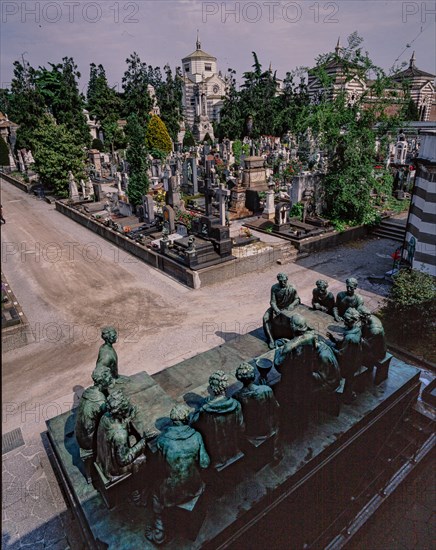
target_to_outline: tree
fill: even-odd
[[[105,143],[113,154],[116,149],[122,149],[126,148],[127,144],[126,136],[118,124],[118,117],[111,118],[106,118],[102,124],[102,128],[105,140]]]
[[[275,135],[283,136],[290,131],[295,134],[300,133],[305,126],[305,122],[309,112],[310,101],[306,83],[302,74],[307,70],[304,68],[299,68],[292,72],[287,72],[284,80],[282,93],[277,98],[277,114],[275,117],[275,125],[274,129]],[[299,84],[295,83],[295,78],[299,79]]]
[[[41,120],[34,132],[35,135],[33,151],[33,155],[35,160],[34,169],[39,174],[39,179],[42,184],[54,189],[57,194],[64,197],[68,195],[68,172],[71,171],[77,180],[85,177],[84,169],[85,155],[84,148],[74,140],[74,137],[67,126],[62,124],[57,124],[53,116],[49,115],[45,115]]]
[[[7,112],[9,119],[20,125],[17,134],[16,149],[24,148],[33,150],[34,136],[34,130],[38,125],[46,110],[44,99],[36,85],[37,75],[37,71],[24,61],[22,65],[19,61],[14,61],[14,76],[11,83],[11,89],[10,93],[5,94],[3,101],[9,110]]]
[[[91,139],[89,130],[83,110],[85,105],[83,96],[80,94],[77,81],[81,76],[74,62],[73,58],[63,57],[62,63],[56,64],[49,63],[51,70],[43,67],[38,70],[36,81],[36,85],[44,99],[49,112],[53,115],[59,124],[63,124],[71,131],[76,143],[86,146],[89,146]]]
[[[164,82],[161,77],[152,82],[155,89],[156,96],[158,105],[160,109],[160,115],[167,128],[169,134],[173,141],[176,141],[183,115],[182,99],[183,95],[182,88],[182,80],[178,72],[173,76],[171,69],[167,64],[164,68],[166,78]],[[156,71],[157,75],[160,76],[160,71]]]
[[[153,115],[147,126],[145,137],[146,145],[153,155],[153,151],[162,152],[168,155],[172,150],[172,143],[169,134],[165,125],[159,116]]]
[[[145,131],[136,114],[133,114],[128,117],[126,128],[126,133],[129,144],[126,153],[126,159],[129,164],[129,181],[127,193],[130,203],[135,206],[142,203],[142,196],[148,192],[149,182],[147,172],[147,152],[145,144]]]
[[[149,76],[146,63],[141,62],[139,55],[135,52],[126,60],[128,67],[122,79],[122,84],[124,92],[123,101],[123,109],[125,117],[131,114],[136,114],[139,123],[145,126],[149,118],[149,113],[152,106],[152,101],[150,97],[148,89],[149,81]]]
[[[213,142],[209,134],[210,133],[206,133],[205,137],[204,135],[203,143],[206,144],[212,145],[213,143]]]
[[[220,115],[220,122],[216,132],[221,140],[226,136],[232,139],[240,139],[247,134],[246,122],[251,116],[253,120],[253,126],[249,133],[251,137],[256,138],[262,135],[282,135],[292,128],[292,120],[295,116],[308,101],[308,97],[304,84],[294,86],[293,77],[289,72],[284,82],[285,86],[283,93],[279,93],[279,88],[276,73],[270,68],[264,72],[255,52],[252,52],[254,60],[253,70],[243,73],[243,82],[238,92],[236,88],[235,70],[229,68],[227,78],[227,92]]]
[[[2,136],[0,136],[0,166],[8,166],[10,165],[9,154],[9,150],[7,144]]]
[[[417,106],[415,102],[412,98],[409,98],[404,107],[404,112],[403,117],[405,121],[418,121],[420,120],[419,111]]]
[[[183,140],[183,147],[186,148],[194,147],[196,144],[195,139],[193,135],[191,130],[188,128],[185,133]]]
[[[12,95],[10,91],[8,89],[4,88],[0,88],[0,112],[9,115],[11,111],[11,105]]]
[[[117,120],[121,117],[122,102],[114,88],[111,88],[108,84],[104,67],[101,64],[97,67],[93,62],[90,66],[90,75],[87,92],[87,105],[89,113],[93,117],[103,125],[110,121]]]
[[[321,147],[329,157],[328,170],[325,180],[325,196],[327,204],[327,216],[334,220],[353,224],[372,223],[378,214],[371,199],[372,189],[378,189],[382,183],[384,193],[389,193],[389,181],[376,178],[374,172],[376,161],[376,140],[378,134],[383,135],[388,128],[399,127],[399,117],[387,115],[387,107],[393,102],[397,102],[397,98],[389,98],[386,93],[386,89],[391,86],[391,82],[382,69],[374,65],[367,55],[362,53],[360,46],[362,39],[354,32],[348,39],[348,45],[340,54],[336,52],[319,56],[316,67],[311,71],[321,83],[325,93],[309,106],[301,129],[309,128]],[[366,79],[369,70],[376,76],[367,90],[350,103],[345,85],[355,78]],[[333,88],[334,80],[325,69],[333,63],[340,68],[341,88]]]
[[[217,135],[221,140],[227,137],[232,140],[238,139],[242,137],[244,120],[241,111],[241,104],[240,95],[236,88],[236,71],[230,68],[229,68],[226,76],[227,92],[226,96],[224,97],[223,106],[220,112],[220,122],[217,128]]]

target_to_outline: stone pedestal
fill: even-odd
[[[246,188],[240,185],[236,185],[231,191],[229,213],[229,219],[232,220],[253,216],[253,212],[247,209],[245,205],[246,199]]]
[[[273,220],[275,216],[274,191],[269,190],[266,194],[266,203],[263,212],[262,217],[268,220]]]
[[[265,162],[263,157],[251,156],[253,157],[246,157],[244,160],[244,164],[243,177],[242,181],[243,185],[249,189],[259,191],[268,191],[268,185],[266,175],[266,170],[264,166]]]
[[[100,151],[99,151],[95,149],[91,149],[88,153],[90,162],[94,165],[95,169],[98,174],[101,174],[102,169]]]

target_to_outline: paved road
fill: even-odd
[[[26,447],[9,454],[3,462],[4,475],[12,483],[24,483],[27,492],[35,480],[46,485],[53,501],[34,513],[35,503],[17,496],[5,513],[7,541],[36,542],[26,532],[38,533],[38,525],[43,525],[46,533],[51,521],[60,523],[64,505],[43,448],[45,420],[71,408],[83,388],[91,384],[90,378],[101,342],[99,332],[104,325],[114,325],[119,330],[119,341],[116,346],[121,373],[130,374],[143,370],[151,374],[254,329],[261,324],[262,315],[268,306],[270,289],[279,271],[285,271],[296,286],[304,304],[309,303],[314,282],[321,277],[327,279],[334,294],[343,288],[345,278],[352,275],[358,278],[366,304],[375,309],[387,288],[383,285],[375,286],[368,282],[367,275],[381,275],[392,267],[390,255],[396,247],[396,242],[383,239],[371,239],[310,256],[298,262],[269,268],[197,290],[187,288],[122,251],[56,211],[54,206],[26,194],[2,180],[2,202],[6,225],[2,226],[2,268],[29,321],[35,337],[34,343],[3,355],[3,432],[22,427]],[[23,514],[17,517],[17,501]],[[61,536],[58,548],[66,542]]]

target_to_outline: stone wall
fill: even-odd
[[[0,176],[2,178],[9,183],[10,183],[21,190],[27,193],[29,193],[30,189],[30,184],[27,184],[1,171]]]

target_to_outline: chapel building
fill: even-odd
[[[201,142],[207,134],[214,140],[213,122],[219,123],[220,118],[220,111],[223,105],[223,97],[226,93],[226,82],[217,68],[217,58],[207,53],[201,49],[201,44],[197,36],[196,48],[194,52],[182,59],[182,81],[185,125],[191,129],[196,140]]]

